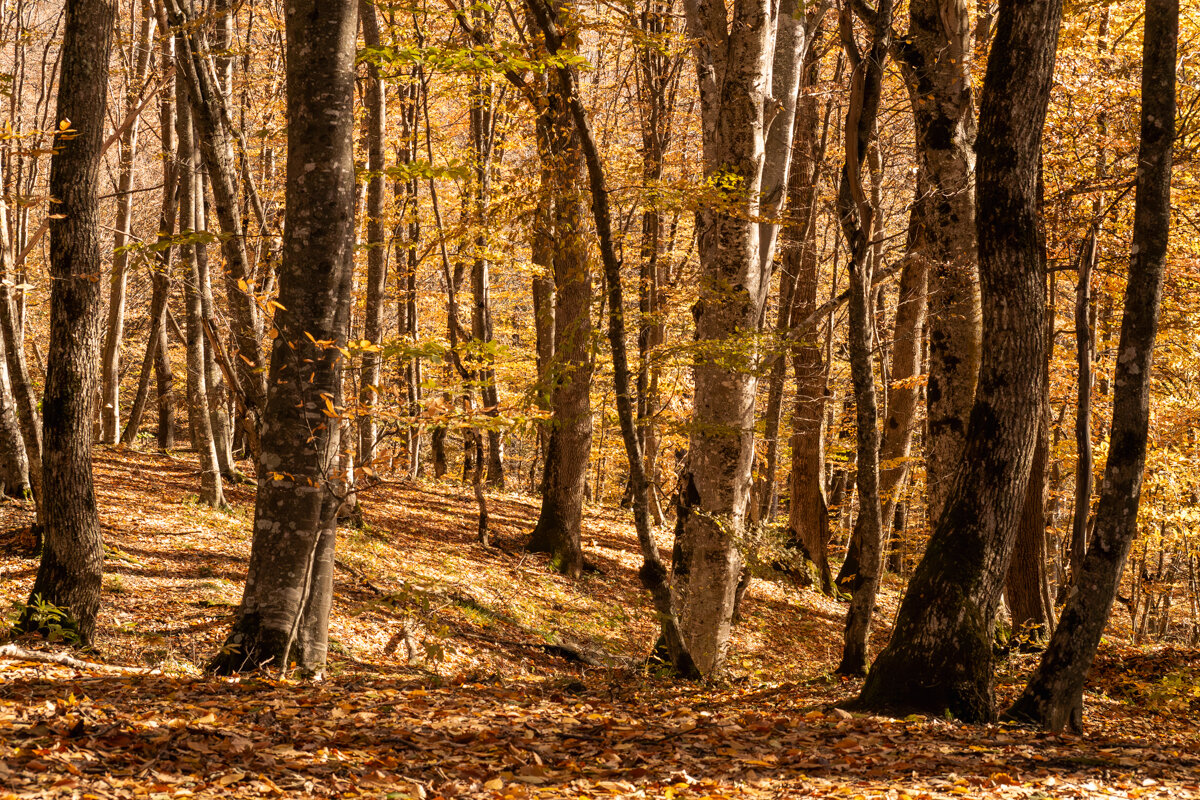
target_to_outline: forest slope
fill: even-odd
[[[1200,653],[1176,650],[1139,651],[1114,641],[1103,646],[1087,699],[1087,736],[1046,736],[1011,728],[965,726],[937,719],[854,717],[832,707],[856,687],[829,675],[840,652],[843,606],[782,582],[755,580],[734,641],[733,676],[721,685],[703,686],[664,680],[642,664],[654,631],[652,612],[635,579],[640,556],[626,514],[590,507],[584,521],[584,547],[595,569],[574,583],[519,549],[538,511],[533,498],[499,494],[491,499],[494,548],[474,543],[474,500],[446,485],[384,483],[361,494],[367,527],[341,532],[329,673],[320,683],[261,676],[231,682],[205,677],[201,666],[218,648],[240,595],[248,554],[253,492],[243,485],[226,490],[232,509],[223,513],[196,505],[193,459],[101,449],[95,465],[107,556],[97,659],[114,666],[88,669],[0,658],[0,797],[264,796],[475,797],[779,797],[1200,797]],[[6,607],[23,602],[37,565],[28,534],[29,508],[9,502],[0,509],[0,587]],[[1011,699],[1032,661],[1017,656],[1003,662],[999,691]],[[896,600],[894,585],[884,591],[882,617],[891,620]]]

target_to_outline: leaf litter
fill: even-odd
[[[593,569],[579,582],[568,581],[519,548],[538,511],[529,497],[503,494],[491,499],[495,548],[475,544],[472,495],[452,485],[384,483],[361,492],[367,528],[341,531],[329,671],[312,683],[264,675],[219,680],[201,673],[236,611],[248,556],[252,488],[230,487],[230,513],[196,506],[193,460],[102,447],[95,468],[106,546],[104,601],[96,659],[125,670],[0,658],[0,798],[264,797],[495,798],[585,797],[718,798],[1121,798],[1200,797],[1200,741],[1196,721],[1197,652],[1180,649],[1152,651],[1109,642],[1102,650],[1087,699],[1085,736],[1055,736],[1004,726],[969,726],[935,718],[855,716],[833,706],[853,694],[857,684],[830,676],[840,650],[842,605],[783,582],[756,580],[734,638],[732,676],[717,685],[688,684],[663,678],[643,663],[654,632],[652,611],[636,585],[638,555],[631,524],[615,509],[588,508],[583,539]],[[12,502],[0,506],[0,590],[7,605],[23,602],[37,567],[26,537],[32,509]],[[1001,664],[997,689],[1001,698],[1012,698],[1037,656],[1013,656]],[[901,585],[885,589],[881,617],[890,621]]]

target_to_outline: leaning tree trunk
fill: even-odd
[[[566,89],[554,77],[548,80],[549,109],[539,124],[541,158],[549,165],[553,183],[553,269],[555,286],[554,329],[554,358],[551,368],[551,427],[546,456],[541,511],[527,546],[531,551],[548,553],[556,569],[577,578],[583,570],[581,526],[584,489],[592,439],[592,421],[590,397],[592,367],[589,355],[592,333],[590,310],[592,294],[591,272],[582,225],[582,200],[579,184],[581,165],[578,138],[567,109]]]
[[[1152,366],[1170,225],[1172,153],[1176,112],[1176,60],[1179,18],[1178,0],[1148,0],[1146,7],[1141,88],[1142,107],[1132,250],[1118,350],[1109,452],[1094,527],[1076,584],[1035,675],[1006,716],[1057,731],[1067,727],[1081,731],[1083,688],[1118,589],[1120,578],[1135,535],[1146,457]]]
[[[1036,198],[1037,167],[1062,11],[1061,0],[1025,0],[1003,4],[983,88],[978,141],[978,234],[983,315],[983,361],[963,462],[953,481],[943,513],[937,519],[925,555],[908,585],[889,644],[873,664],[857,702],[861,708],[915,711],[941,715],[948,712],[969,722],[993,718],[992,627],[1025,496],[1038,426],[1037,411],[1045,366],[1044,281],[1037,229]]]
[[[116,443],[120,429],[120,361],[123,335],[126,287],[129,258],[126,246],[131,237],[133,161],[136,152],[139,116],[135,112],[138,105],[141,89],[148,73],[153,34],[156,21],[148,2],[143,2],[141,30],[134,46],[134,70],[128,75],[125,102],[125,114],[134,116],[121,135],[118,169],[116,215],[113,237],[113,251],[109,290],[107,329],[102,355],[102,378],[100,411],[101,441],[106,444]]]
[[[226,644],[211,666],[219,672],[232,672],[267,665],[283,670],[293,659],[304,672],[322,671],[327,655],[337,509],[342,480],[332,472],[337,459],[340,424],[330,414],[327,398],[336,397],[341,380],[341,355],[348,323],[353,265],[355,172],[353,158],[353,110],[357,21],[357,0],[290,0],[286,19],[288,144],[285,231],[279,279],[279,304],[273,320],[278,333],[272,346],[268,394],[263,421],[253,544],[246,586],[237,622]]]
[[[49,603],[68,611],[71,627],[80,644],[92,645],[100,602],[103,554],[91,467],[91,436],[98,386],[101,295],[97,277],[101,272],[98,188],[108,82],[108,69],[116,4],[105,0],[67,0],[55,120],[68,123],[69,135],[57,134],[51,162],[49,193],[56,199],[50,221],[50,334],[42,408],[45,451],[44,484],[55,488],[43,498],[45,513],[42,556],[28,606],[18,625],[26,630],[39,628],[35,603]]]
[[[961,462],[980,363],[980,309],[975,220],[974,171],[975,124],[971,72],[972,19],[965,0],[912,0],[908,35],[898,45],[912,104],[918,155],[931,190],[927,219],[929,270],[927,422],[924,444],[929,521],[937,520]]]

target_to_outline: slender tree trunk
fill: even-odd
[[[269,665],[282,671],[293,659],[304,672],[321,672],[326,662],[337,512],[344,481],[335,474],[340,426],[329,416],[328,399],[337,395],[343,365],[338,347],[344,346],[349,314],[354,236],[353,104],[358,0],[290,0],[286,19],[288,138],[285,232],[274,326],[279,332],[272,346],[268,397],[263,421],[253,544],[246,587],[237,623],[212,668],[223,673]]]
[[[866,669],[869,634],[882,566],[883,528],[879,489],[879,456],[880,438],[874,372],[871,317],[874,219],[883,211],[864,196],[861,175],[876,124],[882,91],[883,68],[889,49],[893,6],[891,0],[880,0],[869,51],[860,58],[853,38],[851,13],[848,7],[842,11],[842,40],[853,69],[852,88],[845,126],[845,158],[838,195],[838,214],[850,250],[849,349],[856,415],[859,511],[854,536],[858,543],[858,561],[851,601],[846,620],[845,648],[837,671],[842,674],[862,674]]]
[[[367,170],[366,231],[367,269],[363,323],[363,337],[372,345],[362,353],[359,380],[359,403],[357,459],[360,468],[373,469],[378,430],[374,412],[382,379],[382,360],[380,350],[374,349],[382,346],[384,308],[387,283],[387,268],[385,232],[385,192],[386,84],[379,65],[368,61],[366,91],[364,101],[367,111],[366,135],[367,141]],[[364,44],[367,48],[380,46],[380,32],[375,5],[367,0],[359,0],[359,12]]]
[[[2,352],[0,352],[0,495],[21,498],[30,494],[29,465],[15,409],[15,402],[8,375],[7,363]],[[0,336],[0,350],[5,346],[3,336]]]
[[[1036,673],[1006,716],[1057,731],[1067,727],[1081,731],[1083,688],[1118,589],[1120,578],[1135,535],[1146,458],[1152,366],[1170,225],[1172,156],[1176,113],[1176,61],[1179,21],[1178,0],[1148,0],[1146,6],[1141,87],[1141,134],[1138,157],[1133,240],[1116,367],[1111,443],[1094,527],[1078,579]]]
[[[223,477],[234,482],[242,479],[233,457],[233,438],[232,423],[229,412],[229,388],[217,360],[214,342],[201,330],[203,372],[205,376],[205,390],[214,447],[220,472]],[[195,256],[199,279],[197,287],[203,320],[215,320],[217,316],[212,290],[211,272],[209,265],[207,239],[212,235],[208,229],[207,196],[205,174],[203,170],[198,170],[196,177],[197,186],[196,215],[195,224],[198,235],[195,245]]]
[[[120,430],[120,360],[123,335],[125,298],[128,263],[128,253],[125,249],[131,235],[133,162],[137,146],[138,114],[121,135],[118,166],[116,217],[114,224],[112,267],[110,277],[107,328],[101,363],[102,377],[100,414],[102,443],[115,444]],[[156,20],[147,0],[142,3],[142,23],[134,49],[134,70],[128,77],[124,112],[127,116],[139,106],[141,89],[148,73],[153,35]]]
[[[200,502],[215,507],[225,506],[221,472],[212,430],[207,391],[204,351],[203,312],[201,296],[202,278],[198,262],[195,242],[184,241],[179,246],[180,268],[184,278],[184,291],[186,314],[186,385],[191,443],[200,463]],[[186,103],[180,103],[177,119],[178,161],[180,171],[179,190],[179,232],[185,238],[196,239],[196,216],[201,202],[195,154],[191,111]]]
[[[1070,542],[1070,585],[1074,585],[1084,557],[1090,511],[1094,464],[1091,421],[1091,396],[1094,385],[1093,365],[1095,349],[1095,340],[1090,318],[1092,303],[1091,285],[1097,245],[1094,228],[1085,239],[1080,251],[1074,322],[1077,353],[1077,392],[1075,430],[1077,458],[1073,512]]]
[[[537,207],[531,229],[531,262],[541,272],[532,278],[532,293],[536,344],[536,359],[538,379],[535,401],[542,412],[550,412],[553,382],[555,312],[553,268],[554,264],[553,213],[554,176],[552,166],[544,161],[542,166]],[[530,486],[531,492],[540,492],[544,487],[545,468],[550,438],[550,424],[541,420],[537,425],[538,455],[531,473]],[[539,462],[543,469],[538,470]]]
[[[1003,5],[984,83],[978,142],[978,235],[983,306],[983,361],[963,463],[955,478],[923,558],[908,585],[889,644],[872,665],[857,703],[861,708],[921,711],[940,715],[948,712],[967,721],[993,718],[992,627],[1025,496],[1038,426],[1037,412],[1045,365],[1044,282],[1037,226],[1037,165],[1062,12],[1060,0],[1026,0]]]
[[[67,610],[71,627],[80,644],[92,645],[100,602],[103,554],[91,467],[91,436],[99,379],[101,247],[98,220],[98,187],[108,82],[108,68],[116,6],[105,0],[67,0],[55,120],[69,121],[70,135],[57,134],[51,162],[49,192],[56,199],[50,221],[50,343],[47,355],[45,392],[42,407],[46,454],[44,484],[55,488],[43,498],[45,526],[41,559],[28,606],[17,627],[27,630],[39,627],[33,606],[41,601]]]
[[[1030,477],[1005,586],[1005,592],[1011,615],[1013,639],[1022,649],[1043,642],[1049,637],[1052,609],[1047,605],[1048,593],[1044,591],[1046,560],[1046,517],[1045,510],[1047,453],[1049,448],[1048,406],[1044,405],[1041,412],[1037,442],[1032,461]],[[1043,399],[1048,405],[1048,396]]]

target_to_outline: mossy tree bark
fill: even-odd
[[[1045,365],[1044,278],[1038,240],[1036,189],[1040,147],[1062,13],[1061,0],[1007,0],[1000,8],[998,28],[985,75],[978,141],[978,237],[983,308],[983,355],[981,376],[968,430],[967,448],[924,556],[909,584],[889,644],[874,662],[856,704],[861,708],[951,714],[972,722],[994,717],[992,670],[992,625],[1025,497],[1038,426],[1038,409]]]

